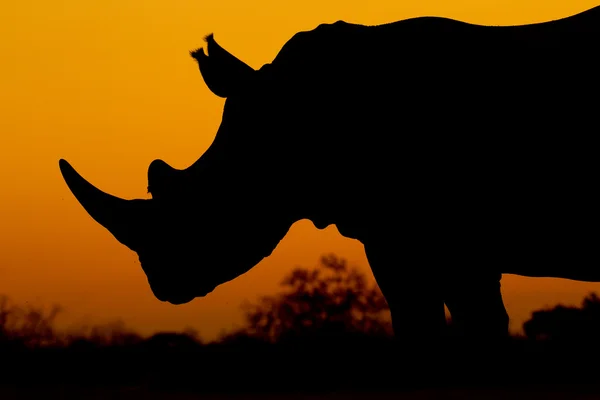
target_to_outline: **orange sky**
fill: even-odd
[[[335,252],[371,275],[361,243],[341,237],[334,226],[320,232],[308,221],[297,222],[274,253],[247,274],[219,288],[206,297],[178,307],[155,300],[135,255],[86,214],[62,181],[57,162],[64,157],[89,180],[105,191],[127,198],[146,197],[146,171],[150,162],[158,157],[178,168],[187,167],[207,149],[217,130],[224,101],[208,91],[188,51],[202,45],[204,35],[213,31],[219,43],[255,68],[271,61],[284,43],[297,31],[311,29],[322,23],[341,19],[353,23],[379,24],[422,15],[440,15],[483,24],[522,24],[564,17],[598,5],[592,0],[508,0],[417,0],[324,1],[224,0],[208,1],[172,0],[47,1],[22,0],[4,3],[0,19],[0,183],[0,291],[20,303],[46,304],[59,303],[67,308],[61,323],[102,322],[122,318],[128,325],[146,334],[159,330],[179,330],[192,325],[207,340],[240,321],[239,303],[274,290],[282,276],[295,265],[313,267],[324,252]],[[503,282],[505,301],[517,330],[533,309],[560,302],[577,304],[588,291],[600,291],[600,285],[545,279],[533,279],[505,276]]]

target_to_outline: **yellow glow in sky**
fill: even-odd
[[[85,177],[102,189],[125,198],[146,197],[146,171],[150,162],[158,157],[181,169],[195,161],[210,146],[219,125],[223,102],[208,90],[187,51],[203,45],[203,37],[213,31],[220,44],[255,68],[271,61],[286,41],[296,32],[337,20],[365,24],[380,24],[423,15],[446,16],[474,23],[501,25],[530,23],[565,17],[599,5],[592,1],[531,1],[425,0],[323,1],[223,0],[208,2],[182,0],[34,1],[23,0],[5,3],[0,17],[0,183],[0,291],[20,303],[46,304],[59,303],[67,308],[61,324],[65,325],[122,319],[131,327],[145,333],[195,326],[206,340],[240,321],[239,304],[275,290],[282,276],[294,266],[314,267],[322,253],[333,252],[359,266],[372,277],[361,243],[341,237],[334,226],[320,232],[308,221],[297,222],[275,252],[250,272],[216,290],[205,298],[178,307],[155,300],[135,255],[90,218],[68,190],[56,165],[60,158],[67,158]],[[600,289],[600,284],[506,276],[503,280],[504,298],[515,329],[519,327],[533,309],[561,302],[578,304],[586,293]]]

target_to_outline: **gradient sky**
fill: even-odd
[[[194,162],[211,144],[219,124],[224,100],[213,95],[206,87],[188,50],[204,45],[202,37],[213,31],[220,44],[255,68],[271,61],[286,41],[297,31],[314,29],[319,24],[341,20],[364,24],[379,24],[422,15],[446,16],[474,23],[499,25],[531,23],[568,16],[599,4],[590,0],[508,0],[417,0],[324,1],[218,0],[214,2],[181,0],[67,0],[57,1],[21,0],[4,3],[0,15],[0,215],[0,291],[20,304],[47,305],[57,302],[66,308],[60,320],[62,327],[85,322],[102,323],[120,318],[129,326],[145,334],[194,327],[207,340],[241,322],[240,303],[274,291],[284,274],[295,266],[315,267],[321,254],[332,251],[365,271],[373,279],[361,243],[342,237],[334,226],[320,232],[307,220],[296,223],[274,253],[247,274],[186,305],[176,306],[160,302],[153,297],[135,254],[116,241],[105,229],[91,219],[70,193],[59,172],[58,159],[65,158],[97,187],[125,198],[146,197],[147,167],[157,157],[180,169]],[[513,329],[519,329],[532,310],[557,303],[578,304],[586,293],[600,290],[600,285],[560,280],[504,276],[503,290]]]

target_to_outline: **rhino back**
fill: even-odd
[[[304,109],[305,118],[295,122],[304,139],[295,141],[297,160],[312,156],[298,171],[324,191],[334,185],[351,191],[351,197],[343,201],[331,200],[332,220],[350,237],[365,237],[394,226],[404,226],[397,235],[428,235],[447,255],[474,263],[492,259],[504,272],[528,275],[569,274],[557,266],[596,262],[594,229],[598,222],[598,198],[593,187],[598,171],[596,134],[589,129],[597,124],[595,103],[588,101],[600,88],[597,72],[600,62],[593,49],[599,38],[598,9],[591,13],[568,20],[518,27],[484,27],[443,18],[427,17],[370,27],[338,22],[295,35],[270,64],[272,72],[288,79],[287,85]],[[525,266],[539,264],[541,269]]]

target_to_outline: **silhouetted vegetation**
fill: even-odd
[[[256,304],[248,302],[242,306],[245,313],[247,326],[232,336],[242,336],[273,343],[320,338],[347,336],[365,336],[390,338],[393,334],[388,306],[379,288],[374,284],[368,285],[365,276],[355,268],[349,268],[346,261],[333,255],[328,255],[321,258],[321,267],[311,271],[303,268],[297,268],[284,278],[281,284],[283,291],[275,296],[264,296]],[[230,336],[222,338],[227,340]]]
[[[558,305],[551,309],[534,311],[531,318],[522,326],[526,336],[531,339],[578,344],[585,343],[586,346],[596,345],[600,339],[600,299],[594,292],[583,299],[581,307]]]
[[[11,303],[7,296],[0,296],[0,346],[7,349],[22,348],[32,348],[62,344],[61,337],[60,339],[53,327],[55,318],[61,310],[58,306],[53,307],[50,311],[35,308],[30,306],[26,308],[19,307]]]
[[[60,332],[55,329],[55,320],[62,310],[60,306],[53,306],[48,310],[30,305],[23,307],[11,303],[7,296],[0,296],[0,346],[5,349],[25,349],[32,350],[40,348],[97,347],[124,346],[140,343],[143,337],[128,329],[122,321],[118,321],[104,325],[82,326],[75,330]]]
[[[55,329],[55,320],[62,310],[59,306],[46,309],[13,305],[6,297],[0,297],[0,349],[4,366],[10,365],[10,371],[0,377],[8,382],[26,385],[61,384],[107,386],[144,385],[157,390],[248,391],[292,388],[296,391],[327,387],[348,388],[386,388],[385,383],[395,386],[414,383],[413,366],[392,349],[392,331],[388,307],[378,287],[344,260],[332,255],[322,257],[319,267],[313,270],[296,268],[282,279],[280,293],[242,304],[246,323],[243,328],[225,334],[215,343],[202,343],[197,331],[163,332],[145,338],[128,329],[122,322],[82,327],[75,331],[60,332]],[[463,382],[473,370],[479,371],[478,378],[489,375],[504,383],[558,382],[588,378],[594,381],[597,371],[584,360],[600,356],[596,343],[600,328],[600,298],[591,293],[579,307],[557,306],[551,309],[536,311],[524,325],[525,336],[512,338],[500,352],[479,357],[476,364],[469,366],[470,358],[466,354],[447,352],[432,362],[431,367],[443,368],[448,381]],[[438,377],[430,375],[428,384],[440,383]]]

